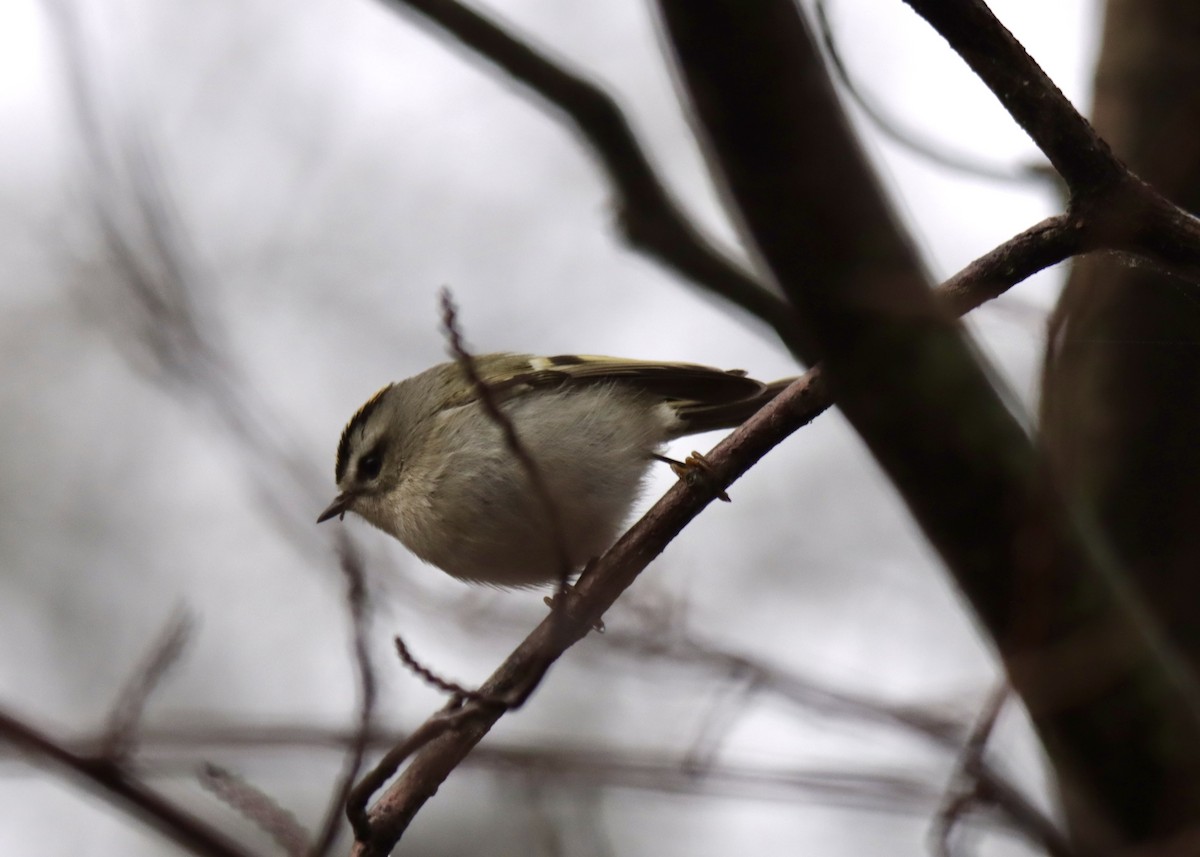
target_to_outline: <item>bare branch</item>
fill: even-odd
[[[498,702],[494,700],[489,700],[476,691],[471,690],[451,680],[446,679],[438,675],[415,658],[401,637],[397,635],[394,640],[398,655],[405,666],[427,684],[442,692],[465,701],[485,701]]]
[[[935,817],[930,837],[936,857],[951,857],[950,840],[955,827],[979,800],[979,783],[975,778],[966,776],[968,765],[978,768],[983,762],[986,746],[1001,711],[1011,692],[1006,680],[990,696],[986,702],[976,724],[964,745],[943,805]]]
[[[943,283],[935,292],[936,299],[956,315],[964,315],[987,301],[998,297],[1014,285],[1046,269],[1086,250],[1086,231],[1081,219],[1067,215],[1057,215],[1048,218],[1025,230],[977,259]]]
[[[685,755],[682,765],[687,772],[701,775],[713,767],[720,753],[721,747],[733,727],[746,711],[748,702],[755,694],[758,688],[754,680],[740,681],[733,675],[734,683],[729,686],[718,688],[717,695],[709,705],[708,709]]]
[[[651,752],[608,746],[581,748],[490,743],[477,748],[464,762],[464,766],[499,774],[515,772],[564,787],[633,789],[666,794],[794,802],[802,800],[829,806],[863,810],[928,815],[936,811],[944,786],[890,770],[866,771],[750,764],[731,759],[714,761],[700,770],[688,765],[688,756],[669,752]],[[156,777],[192,776],[195,766],[188,758],[179,758],[179,750],[202,755],[231,750],[342,750],[356,740],[356,731],[276,722],[249,726],[208,724],[148,730],[140,749],[139,768]],[[968,817],[1003,832],[1029,838],[1026,831],[985,802]],[[391,731],[373,732],[367,744],[373,748],[393,747],[404,738]],[[886,790],[891,783],[902,783],[899,793],[889,797]],[[995,776],[998,783],[1006,781],[985,766],[982,776]],[[414,744],[427,743],[425,735]],[[84,739],[82,746],[97,741]]]
[[[454,699],[440,711],[428,719],[405,739],[388,751],[377,765],[352,789],[347,801],[347,815],[355,832],[357,844],[373,842],[380,837],[373,827],[373,822],[367,811],[367,805],[371,798],[396,772],[410,756],[451,729],[465,716],[460,699]]]
[[[827,0],[815,0],[815,15],[820,36],[831,66],[843,88],[858,107],[882,134],[904,148],[936,165],[971,176],[1012,184],[1045,184],[1054,179],[1053,172],[1045,163],[1017,165],[1003,167],[987,163],[975,156],[950,150],[913,128],[904,126],[866,95],[850,74],[845,64],[829,18]]]
[[[948,41],[1040,148],[1066,182],[1071,194],[1070,211],[1085,227],[1085,249],[1111,249],[1131,253],[1193,280],[1200,280],[1200,220],[1176,206],[1128,170],[1006,28],[995,17],[982,0],[904,0]]]
[[[70,774],[71,778],[100,798],[135,817],[180,847],[202,857],[252,857],[249,853],[222,832],[209,826],[130,776],[124,769],[107,759],[83,757],[67,749],[64,745],[0,708],[0,741],[11,744],[37,764],[55,766]]]
[[[336,838],[347,801],[363,765],[371,734],[372,722],[377,696],[377,684],[368,644],[368,596],[365,575],[361,560],[348,538],[343,535],[338,542],[341,568],[346,581],[346,604],[352,627],[358,713],[356,726],[342,772],[335,787],[323,822],[309,852],[310,857],[320,857],[330,851]]]
[[[538,625],[482,686],[480,692],[488,696],[501,698],[516,694],[541,676],[568,647],[584,636],[652,558],[732,479],[733,460],[742,438],[753,433],[755,426],[778,424],[780,415],[808,400],[818,385],[811,370],[724,442],[708,457],[715,479],[676,484],[630,531],[586,570],[576,585],[557,603],[554,613]],[[391,786],[370,812],[370,840],[359,840],[356,854],[381,855],[389,852],[418,810],[450,772],[503,714],[503,709],[482,706],[463,710],[452,731],[440,725],[441,712],[424,725],[438,732],[412,760],[397,782]]]
[[[601,558],[590,566],[559,607],[572,615],[571,637],[552,634],[547,619],[527,637],[480,689],[481,693],[502,697],[528,682],[527,672],[539,677],[574,642],[583,636],[654,557],[712,500],[783,439],[819,415],[833,402],[817,365],[706,455],[711,479],[675,486]],[[451,732],[442,712],[432,717],[417,732],[421,734],[390,755],[391,769],[354,790],[364,803],[418,747],[423,747],[405,772],[370,812],[369,837],[360,835],[356,854],[383,855],[395,844],[425,800],[502,715],[502,710],[492,707],[463,712]],[[1059,260],[1053,252],[1043,253],[1043,242],[1057,243],[1059,220],[1051,220],[1011,240],[950,280],[956,307],[984,301],[1045,265]],[[366,823],[355,826],[360,833],[369,829]],[[1057,252],[1065,251],[1065,244],[1057,244]]]
[[[958,748],[966,731],[964,724],[931,706],[918,707],[891,703],[865,695],[832,688],[807,677],[727,648],[713,641],[690,635],[668,640],[629,634],[609,634],[604,639],[610,646],[626,651],[640,660],[648,658],[665,658],[682,665],[693,664],[700,665],[712,672],[716,678],[744,683],[747,690],[771,694],[804,710],[822,715],[868,722],[899,728],[906,732],[923,737],[944,748]]]
[[[285,444],[288,421],[266,411],[263,397],[250,390],[241,374],[229,362],[225,338],[215,313],[206,303],[216,291],[182,220],[157,154],[135,115],[116,125],[105,113],[100,83],[105,78],[92,67],[87,34],[65,0],[42,0],[63,56],[77,140],[92,184],[88,201],[115,270],[107,282],[112,302],[132,319],[133,335],[119,329],[118,320],[128,325],[130,320],[107,318],[113,342],[131,361],[171,393],[207,412],[239,449],[261,507],[289,544],[307,558],[328,544],[310,524],[311,510],[319,506],[316,474],[307,459]],[[88,289],[78,299],[93,302],[96,282],[87,278]],[[130,355],[131,344],[145,353]]]
[[[292,813],[282,807],[270,797],[238,775],[213,764],[204,764],[197,775],[201,785],[216,797],[267,834],[291,857],[301,857],[310,851],[308,834]]]
[[[986,759],[986,747],[1002,709],[1013,693],[1010,684],[1005,680],[992,693],[985,703],[974,728],[963,746],[955,776],[948,791],[949,799],[935,818],[931,836],[935,844],[935,853],[949,857],[949,840],[954,827],[966,814],[979,805],[995,805],[1010,821],[1013,829],[1041,847],[1052,857],[1079,857],[1079,853],[1054,821],[1041,812],[1031,801],[991,767]]]
[[[995,17],[982,0],[904,0],[940,34],[990,89],[1046,156],[1074,193],[1112,186],[1125,180],[1126,170],[1088,123],[1012,35]]]
[[[149,698],[180,659],[193,627],[192,616],[181,607],[168,621],[145,661],[132,675],[124,690],[120,692],[110,716],[106,736],[101,749],[101,755],[116,763],[124,762],[134,750],[143,713]]]
[[[1112,734],[1111,708],[1120,705],[1122,730],[1156,740],[1139,742],[1162,781],[1193,816],[1200,803],[1200,689],[1109,552],[1101,534],[1067,504],[1047,465],[993,386],[958,329],[933,311],[919,266],[905,239],[889,233],[887,204],[875,186],[858,175],[867,169],[827,84],[811,74],[812,39],[791,0],[764,0],[750,9],[731,1],[697,6],[681,0],[659,0],[691,99],[762,256],[811,329],[840,408],[884,469],[987,629],[1044,742],[1077,780],[1065,787],[1101,818],[1121,811],[1108,757],[1086,752]],[[1139,217],[1158,196],[1123,172],[1081,118],[1055,125],[1054,146],[1071,143],[1078,159],[1065,164],[1055,148],[1046,152],[1076,193],[1106,181],[1104,203],[1120,203],[1114,213],[1082,195],[1071,214],[1089,219],[1093,238],[1143,235]],[[1025,54],[979,2],[909,1],[969,24],[956,35],[978,62],[1010,84],[1029,81],[1010,54]],[[1042,111],[1065,100],[1049,83],[1038,94],[1010,90],[1010,110]],[[823,162],[830,174],[815,176],[795,165]],[[811,257],[824,254],[822,276],[812,276]],[[1068,667],[1086,656],[1087,672],[1076,677]],[[1039,125],[1029,131],[1040,144],[1049,127]],[[1144,829],[1144,811],[1128,825]]]
[[[440,297],[443,314],[443,326],[447,336],[451,353],[478,397],[479,403],[491,421],[500,429],[509,452],[520,464],[543,509],[548,529],[558,556],[559,573],[558,588],[560,596],[566,591],[570,575],[574,572],[565,539],[559,511],[539,466],[518,435],[512,422],[500,407],[492,390],[479,374],[473,357],[466,348],[457,325],[457,312],[449,288],[443,288]]]
[[[798,340],[794,311],[777,294],[713,247],[684,214],[663,185],[616,102],[598,86],[488,18],[453,0],[384,0],[391,8],[411,9],[474,52],[493,63],[565,116],[598,158],[619,198],[619,223],[631,245],[698,286],[726,300],[771,326],[786,346],[795,353]]]

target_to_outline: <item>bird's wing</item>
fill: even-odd
[[[564,384],[623,383],[659,398],[703,404],[722,404],[754,397],[764,389],[764,384],[749,377],[741,370],[723,370],[695,364],[648,361],[591,355],[564,355],[548,357],[522,357],[529,369],[514,373],[513,383],[535,388]]]

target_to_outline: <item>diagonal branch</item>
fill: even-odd
[[[715,161],[768,267],[801,313],[843,413],[865,441],[975,610],[1021,696],[1070,796],[1133,841],[1144,835],[1099,773],[1114,760],[1088,750],[1110,743],[1116,710],[1124,752],[1147,763],[1131,769],[1147,771],[1174,796],[1177,821],[1200,814],[1200,697],[1196,683],[1110,555],[1104,540],[1064,500],[1029,438],[1005,406],[958,328],[936,312],[906,237],[888,228],[894,220],[878,187],[862,177],[869,171],[826,79],[815,78],[803,56],[817,51],[802,18],[791,0],[762,0],[750,7],[729,0],[698,5],[681,0],[660,0],[669,36]],[[1054,129],[1066,140],[1048,139],[1048,154],[1078,195],[1070,216],[1086,219],[1091,239],[1110,240],[1137,218],[1150,191],[1120,170],[1081,119]],[[1020,47],[982,39],[986,9],[980,2],[920,2],[965,23],[960,42],[999,80],[1021,79],[1023,67],[996,67]],[[1080,184],[1106,183],[1120,205],[1114,219],[1093,194],[1080,194]],[[1023,112],[1037,105],[1033,94],[1009,90],[1006,106]],[[1052,86],[1039,93],[1051,107],[1066,100]],[[796,164],[829,163],[826,175],[813,175]],[[813,255],[824,257],[823,276],[811,276]],[[1031,131],[1040,144],[1050,131],[1039,124]],[[1077,162],[1063,158],[1065,146],[1080,150]]]
[[[543,673],[572,645],[583,636],[657,555],[721,492],[794,431],[810,422],[832,404],[820,365],[810,371],[706,455],[712,478],[689,485],[681,482],[668,491],[610,550],[590,567],[554,614],[544,620],[479,689],[482,694],[503,697],[528,685],[529,676]],[[412,756],[412,761],[369,812],[369,823],[358,826],[364,835],[356,844],[357,855],[387,855],[422,805],[505,712],[496,706],[457,710],[451,720],[445,711],[435,714],[395,752],[399,760]],[[955,307],[970,308],[1074,252],[1078,236],[1065,217],[1047,219],[992,251],[949,280],[940,290]],[[384,784],[382,777],[358,787],[359,801]],[[564,633],[554,633],[556,621],[565,625]]]
[[[1009,184],[1048,184],[1054,173],[1042,162],[1003,166],[985,161],[974,155],[950,149],[944,144],[901,122],[866,93],[855,81],[845,63],[830,20],[827,5],[829,0],[816,0],[814,10],[817,27],[832,70],[846,93],[880,133],[898,145],[935,165],[966,175]]]
[[[1072,212],[1088,223],[1089,247],[1122,250],[1194,280],[1200,280],[1200,222],[1131,173],[1007,29],[998,21],[982,0],[904,0],[934,27],[982,80],[1047,157],[1069,187]]]
[[[501,432],[507,452],[519,463],[525,474],[528,484],[541,506],[551,534],[558,563],[558,590],[560,594],[566,590],[573,568],[563,529],[560,511],[552,496],[544,474],[520,438],[512,421],[502,409],[492,390],[480,375],[474,357],[466,348],[457,320],[457,309],[449,289],[444,287],[440,294],[443,326],[450,352],[470,387],[474,389],[480,406],[491,421]]]
[[[903,0],[939,33],[993,92],[1005,108],[1029,135],[1074,192],[1111,185],[1124,179],[1127,171],[1106,144],[1015,38],[995,17],[982,0]]]
[[[109,716],[109,724],[101,755],[116,763],[123,763],[134,752],[145,708],[151,696],[172,669],[179,663],[192,631],[193,619],[185,609],[179,607],[168,621],[145,661],[133,674],[124,688],[117,696],[117,700]]]
[[[344,807],[364,764],[370,740],[378,690],[374,666],[371,658],[368,641],[370,607],[365,573],[360,556],[349,539],[342,535],[338,543],[339,559],[346,585],[345,598],[351,625],[357,689],[357,715],[353,739],[345,744],[349,749],[323,821],[315,836],[309,853],[310,857],[323,857],[330,852],[339,832]]]
[[[313,852],[307,832],[292,813],[265,792],[233,772],[207,762],[196,773],[200,786],[271,838],[284,852],[288,857],[305,857]]]
[[[467,48],[491,62],[562,114],[598,158],[618,198],[619,223],[630,245],[704,289],[732,303],[771,326],[789,349],[795,352],[798,340],[793,308],[740,265],[719,252],[688,218],[662,183],[615,100],[600,87],[485,16],[453,0],[385,0],[392,8],[413,10]]]
[[[103,799],[129,813],[179,846],[202,857],[251,857],[237,843],[148,788],[109,760],[85,757],[72,752],[49,736],[33,728],[0,708],[0,741],[12,744],[38,764],[51,764],[68,772],[72,778]]]

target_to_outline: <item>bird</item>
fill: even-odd
[[[594,355],[540,356],[499,351],[442,363],[379,390],[351,416],[338,441],[335,465],[336,497],[318,517],[318,523],[353,513],[396,539],[422,560],[463,581],[516,589],[563,580],[615,542],[640,494],[646,474],[668,441],[700,432],[735,427],[780,392],[787,383],[763,384],[743,372],[687,363],[646,361]]]

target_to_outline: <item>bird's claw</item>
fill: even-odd
[[[724,502],[731,502],[730,498],[727,493],[716,484],[714,469],[706,457],[700,452],[694,451],[682,462],[664,459],[678,477],[690,486],[706,482],[716,490],[716,497]]]

